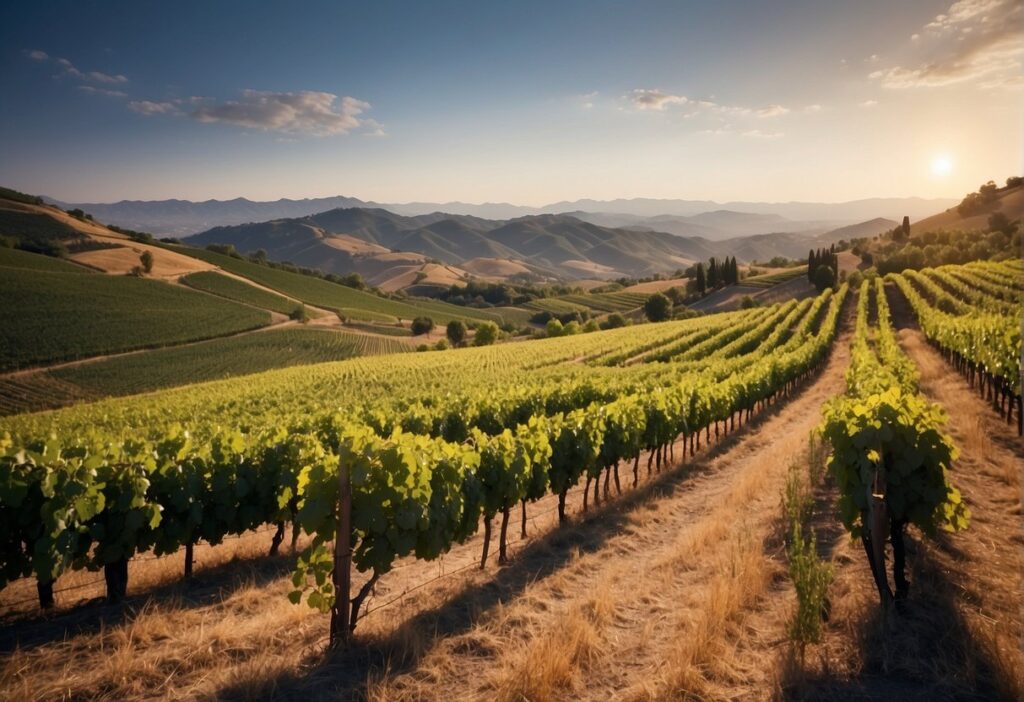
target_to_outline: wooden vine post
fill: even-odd
[[[351,639],[352,631],[350,619],[351,564],[352,560],[351,539],[351,483],[350,468],[346,450],[343,446],[339,453],[339,495],[334,552],[334,565],[332,577],[335,598],[331,613],[330,632],[330,647],[347,646]]]

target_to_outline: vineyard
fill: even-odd
[[[263,326],[270,322],[270,313],[155,280],[123,276],[83,275],[79,273],[3,268],[0,277],[0,296],[5,301],[0,310],[0,372],[53,362],[66,361],[95,355],[155,347],[221,336]]]
[[[355,357],[399,353],[412,350],[410,346],[394,339],[342,331],[288,328],[274,329],[193,344],[153,350],[145,353],[117,356],[15,377],[0,378],[0,415],[55,408],[84,399],[92,400],[154,391],[169,387],[210,381],[266,371],[271,369],[336,361]]]
[[[254,375],[0,420],[0,519],[12,526],[0,547],[0,583],[23,594],[32,580],[38,605],[52,608],[62,579],[77,571],[102,571],[109,602],[124,599],[131,559],[183,554],[185,578],[193,577],[194,550],[257,531],[267,534],[265,548],[277,555],[288,537],[297,551],[288,599],[330,615],[330,639],[335,645],[351,640],[375,591],[398,570],[479,543],[474,566],[512,562],[512,543],[545,508],[564,530],[574,520],[573,505],[587,513],[621,502],[666,471],[696,458],[797,396],[827,362],[850,306],[856,309],[844,391],[825,403],[820,429],[831,453],[828,464],[841,524],[860,541],[883,609],[904,610],[917,579],[907,576],[907,539],[972,530],[978,517],[957,487],[958,442],[948,431],[946,410],[925,396],[918,368],[895,329],[891,306],[906,301],[922,332],[1016,435],[1020,424],[1020,307],[1024,266],[1010,262],[969,264],[865,279],[855,292],[844,285],[815,297],[753,309],[575,336],[432,353],[389,355],[325,363],[321,345],[303,346],[303,335],[334,333],[309,330],[267,332],[207,343],[226,345],[207,364],[200,344],[160,362],[168,369],[190,366],[205,380],[242,372]],[[104,388],[123,378],[125,393],[156,389],[163,380],[146,355],[67,369],[53,379]],[[280,354],[284,341],[313,365],[260,372],[260,358]],[[893,588],[886,573],[887,544],[891,542]],[[353,354],[391,351],[385,347],[352,349]]]
[[[265,525],[292,522],[314,538],[298,562],[296,584],[313,583],[307,599],[312,606],[328,610],[337,602],[325,575],[334,562],[327,546],[337,533],[338,465],[351,480],[351,527],[354,566],[374,583],[403,555],[434,559],[451,546],[501,516],[500,560],[506,560],[506,531],[512,507],[554,492],[561,497],[582,479],[600,503],[602,475],[607,498],[611,476],[620,490],[619,462],[631,460],[633,483],[637,482],[641,450],[660,470],[677,435],[688,437],[691,452],[699,448],[701,432],[732,430],[759,406],[786,392],[815,367],[829,350],[846,290],[737,316],[740,321],[701,341],[699,358],[616,367],[583,364],[567,373],[563,360],[672,342],[683,331],[699,326],[689,321],[554,343],[537,342],[525,353],[500,347],[430,356],[399,357],[376,372],[358,360],[308,371],[278,371],[239,383],[216,383],[139,401],[113,402],[9,420],[4,452],[4,519],[20,527],[10,532],[4,556],[4,581],[35,575],[44,607],[52,602],[52,582],[69,568],[104,569],[113,600],[124,595],[128,559],[141,552],[167,553]],[[328,377],[365,405],[331,410],[335,394]],[[456,372],[463,378],[459,393],[440,395],[437,388]],[[360,596],[356,596],[352,618],[336,628],[339,635],[355,624]],[[308,394],[289,381],[305,375]],[[504,393],[493,393],[495,375],[503,381]],[[40,510],[51,516],[39,525]]]
[[[294,311],[298,303],[276,294],[256,287],[240,280],[218,273],[210,271],[204,271],[183,276],[181,282],[190,287],[217,295],[229,299],[256,307],[270,310],[287,315]]]
[[[360,321],[394,323],[400,319],[409,320],[421,316],[429,316],[437,323],[444,324],[456,318],[471,323],[490,321],[501,322],[500,314],[428,300],[393,300],[318,278],[258,264],[207,250],[175,245],[174,250],[216,265],[224,270],[308,304],[338,312],[348,318]]]

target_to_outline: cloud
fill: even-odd
[[[685,96],[669,94],[659,89],[634,89],[629,93],[629,97],[634,107],[640,110],[651,110],[662,111],[667,107],[674,104],[685,104],[689,101]]]
[[[764,118],[769,118],[784,115],[790,112],[789,109],[778,104],[774,104],[767,107],[758,109],[753,112],[759,117]]]
[[[878,101],[873,99],[869,99],[859,103],[859,106],[863,108],[870,108],[874,107],[878,105]]]
[[[788,114],[792,110],[779,104],[773,104],[759,108],[719,104],[713,101],[704,99],[693,99],[683,95],[671,94],[659,89],[634,89],[625,96],[636,109],[646,111],[663,111],[673,105],[686,105],[689,109],[685,117],[693,117],[703,112],[726,116],[773,118]],[[821,105],[812,105],[804,109],[808,112],[814,112],[821,109]]]
[[[24,52],[30,59],[39,62],[51,62],[60,68],[59,76],[69,76],[81,81],[108,84],[122,84],[128,82],[128,78],[121,74],[110,74],[98,71],[80,71],[69,59],[51,56],[43,50],[34,49]]]
[[[147,116],[175,114],[182,114],[180,109],[174,102],[157,102],[145,100],[139,101],[132,101],[128,103],[128,108],[137,113]]]
[[[584,109],[589,110],[593,108],[595,103],[595,100],[600,93],[596,90],[591,92],[576,96],[581,106]]]
[[[1021,82],[1022,59],[1024,55],[1024,5],[1018,0],[958,0],[944,13],[938,15],[918,33],[913,45],[917,55],[915,63],[909,66],[897,65],[873,71],[868,76],[888,89],[934,88],[977,80],[977,88],[986,89],[1019,87]]]
[[[371,107],[369,103],[349,96],[340,97],[332,93],[312,91],[288,92],[273,92],[245,90],[240,100],[202,104],[189,114],[195,120],[205,123],[222,123],[249,129],[318,136],[346,134],[363,126],[367,120],[359,116]]]
[[[122,98],[127,97],[127,94],[122,91],[109,89],[99,88],[89,85],[79,85],[78,88],[79,91],[91,94],[103,95],[109,97]]]

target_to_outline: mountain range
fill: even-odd
[[[719,240],[731,237],[780,232],[823,232],[828,229],[880,217],[899,220],[905,215],[918,219],[952,207],[959,201],[948,199],[896,198],[872,198],[839,203],[818,203],[798,202],[776,203],[739,201],[723,203],[704,200],[654,199],[581,200],[557,202],[539,208],[503,203],[417,202],[389,204],[365,201],[351,197],[337,196],[299,200],[286,199],[262,202],[242,198],[196,202],[184,200],[138,201],[125,200],[113,203],[71,203],[45,198],[49,202],[65,209],[80,208],[102,221],[163,236],[183,237],[215,227],[290,218],[298,218],[340,208],[384,209],[398,215],[413,217],[437,212],[495,220],[507,220],[534,215],[571,213],[578,219],[606,227],[625,227]]]
[[[811,247],[825,246],[857,230],[859,236],[870,236],[895,226],[895,221],[878,218],[858,225],[858,229],[825,232],[765,234],[717,241],[701,236],[684,236],[646,229],[608,227],[566,214],[540,214],[501,220],[437,212],[409,217],[380,208],[344,207],[303,217],[279,219],[258,223],[216,227],[184,239],[190,245],[229,244],[245,254],[264,249],[271,259],[338,273],[358,272],[373,284],[383,284],[431,266],[456,274],[474,273],[483,277],[545,280],[639,276],[672,271],[714,256],[736,255],[740,260],[768,260],[774,256],[803,257]]]

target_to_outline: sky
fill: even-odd
[[[272,199],[347,195],[380,202],[507,202],[537,206],[561,200],[645,197],[717,200],[837,202],[868,197],[959,197],[985,181],[1021,174],[1024,149],[1024,4],[1019,0],[908,0],[716,2],[581,0],[550,2],[275,2],[13,1],[0,9],[0,185],[71,202],[107,202],[125,199]]]

